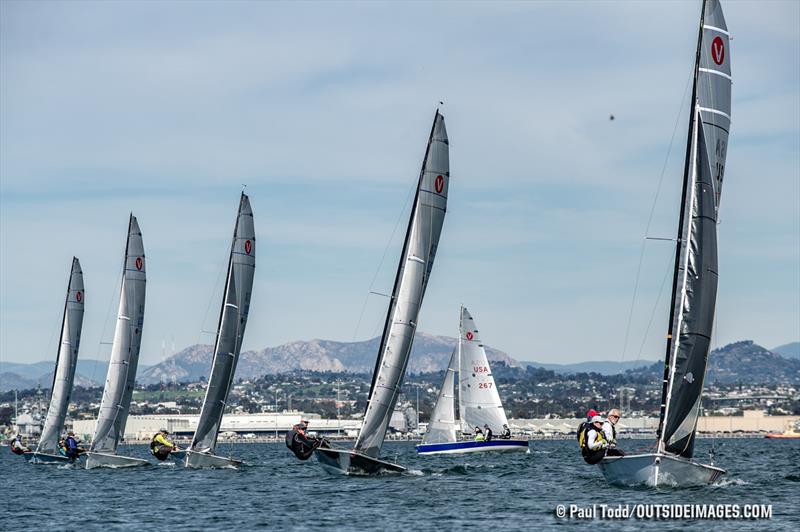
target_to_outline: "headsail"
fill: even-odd
[[[63,428],[71,393],[73,386],[84,313],[84,301],[85,297],[83,277],[81,267],[78,259],[73,257],[69,284],[67,290],[59,345],[50,402],[41,437],[37,447],[37,453],[56,453],[59,437]]]
[[[196,432],[193,438],[191,450],[201,452],[213,452],[216,446],[217,438],[227,399],[234,376],[241,348],[249,311],[255,267],[255,236],[253,216],[248,196],[242,193],[232,241],[224,295],[220,314],[211,375]]]
[[[427,430],[422,439],[422,444],[448,443],[457,441],[455,414],[455,385],[458,368],[457,347],[453,352],[445,372],[444,380],[428,424]]]
[[[459,410],[463,432],[472,432],[476,426],[482,428],[487,425],[496,433],[500,433],[504,425],[508,423],[481,339],[477,328],[472,317],[466,308],[462,306],[460,319],[459,354],[460,363],[459,394]]]
[[[695,76],[676,254],[660,423],[659,428],[659,450],[691,458],[714,319],[718,273],[716,222],[727,149],[727,141],[730,124],[730,94],[731,84],[727,29],[718,0],[710,0],[703,5],[695,68]]]
[[[412,346],[419,312],[434,261],[446,209],[449,180],[449,151],[448,140],[443,116],[437,111],[435,116],[420,175],[417,189],[381,342],[365,415],[354,449],[368,456],[377,457],[381,448],[392,412],[396,403]]]
[[[141,232],[136,218],[131,213],[130,217],[124,267],[120,295],[119,309],[108,372],[94,436],[91,445],[91,451],[100,451],[115,452],[119,442],[123,435],[133,391],[138,363],[144,314],[146,281],[145,264],[145,257]]]

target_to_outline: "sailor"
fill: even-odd
[[[58,442],[57,449],[58,453],[63,456],[67,457],[67,452],[68,450],[65,437],[61,437]]]
[[[579,444],[581,439],[581,434],[586,430],[588,430],[591,426],[591,419],[598,414],[597,410],[591,409],[587,413],[587,420],[581,423],[578,428],[576,434]]]
[[[590,427],[581,431],[581,435],[579,439],[581,449],[584,460],[589,464],[596,464],[601,461],[606,454],[608,443],[604,437],[603,428],[603,417],[596,415],[591,418]]]
[[[482,442],[485,441],[484,435],[480,427],[476,426],[475,428],[475,432],[474,441],[478,442]]]
[[[488,425],[489,424],[485,424],[484,427],[484,438],[486,442],[491,441],[493,437],[493,433],[491,429]]]
[[[168,438],[169,433],[166,428],[161,428],[153,437],[150,444],[151,453],[160,461],[166,460],[171,452],[178,450],[178,448],[176,444]]]
[[[503,431],[500,437],[500,439],[511,439],[511,433],[510,429],[507,424],[503,424]]]
[[[19,435],[17,434],[13,440],[10,446],[11,452],[18,455],[22,455],[26,452],[30,452],[30,449],[24,445],[23,445]]]
[[[620,411],[617,409],[613,409],[608,412],[607,419],[603,425],[604,436],[609,445],[607,456],[624,456],[625,454],[622,450],[617,447],[616,434],[616,425],[620,418]]]
[[[73,431],[69,431],[65,440],[66,456],[72,461],[78,458],[79,454],[85,452],[85,449],[79,446],[79,443],[75,436]]]
[[[312,437],[307,434],[309,421],[305,419],[301,419],[300,423],[294,425],[286,434],[286,445],[295,455],[299,460],[306,460],[312,456],[314,450],[325,442],[325,440]]]

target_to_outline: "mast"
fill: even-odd
[[[704,24],[706,0],[703,0],[702,4],[693,76],[693,87],[690,102],[690,111],[685,160],[684,174],[682,186],[680,209],[673,275],[672,292],[669,317],[669,327],[667,337],[664,373],[662,389],[662,400],[660,411],[659,427],[657,431],[658,445],[659,452],[663,451],[664,443],[662,436],[667,414],[668,398],[670,383],[674,374],[674,366],[672,359],[673,346],[675,334],[680,332],[674,330],[676,307],[680,298],[678,287],[681,259],[684,241],[684,233],[685,217],[687,208],[686,201],[691,173],[694,131],[697,108],[697,88]]]

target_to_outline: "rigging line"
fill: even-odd
[[[103,342],[102,339],[106,337],[107,329],[111,310],[116,299],[117,294],[121,295],[121,291],[112,290],[111,295],[105,316],[105,320],[101,332],[101,340],[98,344],[97,352],[94,363],[91,376],[89,381],[94,382],[97,366],[99,362],[101,354],[101,346],[106,345],[113,344],[113,342]],[[121,269],[122,273],[119,284],[121,288],[123,278],[125,274],[125,270],[127,263],[127,240],[128,236],[126,233],[126,244],[125,249],[123,252],[123,261]]]
[[[219,266],[217,276],[212,288],[211,292],[208,297],[208,304],[201,321],[201,329],[197,336],[196,344],[201,346],[202,336],[204,334],[212,334],[217,335],[219,331],[217,330],[212,332],[204,329],[204,326],[208,320],[210,309],[214,301],[214,296],[217,292],[222,274],[224,271],[227,277],[228,264],[230,255],[230,249],[226,247],[225,252],[225,257],[222,262],[224,266]],[[223,288],[223,299],[225,299],[224,286]],[[234,240],[236,237],[234,234]]]
[[[415,180],[413,187],[411,187],[407,195],[402,209],[398,216],[392,232],[383,252],[383,254],[369,286],[367,295],[365,296],[353,336],[352,341],[356,341],[357,334],[361,324],[369,297],[373,289],[375,282],[388,253],[389,248],[391,244],[408,205],[412,195],[416,190],[418,184]],[[373,331],[373,336],[376,334]]]
[[[674,143],[675,136],[680,122],[688,89],[692,82],[694,76],[690,76],[685,86],[683,94],[680,101],[680,106],[676,118],[667,152],[660,174],[656,192],[651,207],[646,226],[644,237],[642,241],[632,297],[628,315],[621,357],[621,362],[624,362],[629,341],[634,309],[637,297],[646,243],[654,215],[668,163]]]
[[[642,340],[636,359],[634,361],[634,365],[641,361],[641,357],[647,338],[648,334],[653,322],[661,297],[664,291],[664,287],[667,280],[672,269],[672,260],[667,261],[668,267],[663,277],[661,285],[658,292],[658,296],[654,305],[644,334]],[[674,251],[671,256],[674,258]]]

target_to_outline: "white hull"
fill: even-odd
[[[606,479],[609,483],[626,486],[643,485],[654,487],[664,486],[671,487],[686,487],[707,485],[712,483],[725,473],[725,470],[710,465],[706,465],[672,455],[658,454],[642,454],[619,457],[606,457],[598,464]]]
[[[185,467],[194,468],[198,469],[203,468],[235,468],[242,465],[242,461],[210,454],[191,451],[186,451]]]
[[[94,452],[88,452],[84,454],[87,456],[86,469],[92,469],[101,467],[114,468],[126,468],[150,465],[150,462],[146,460],[113,454]]]

